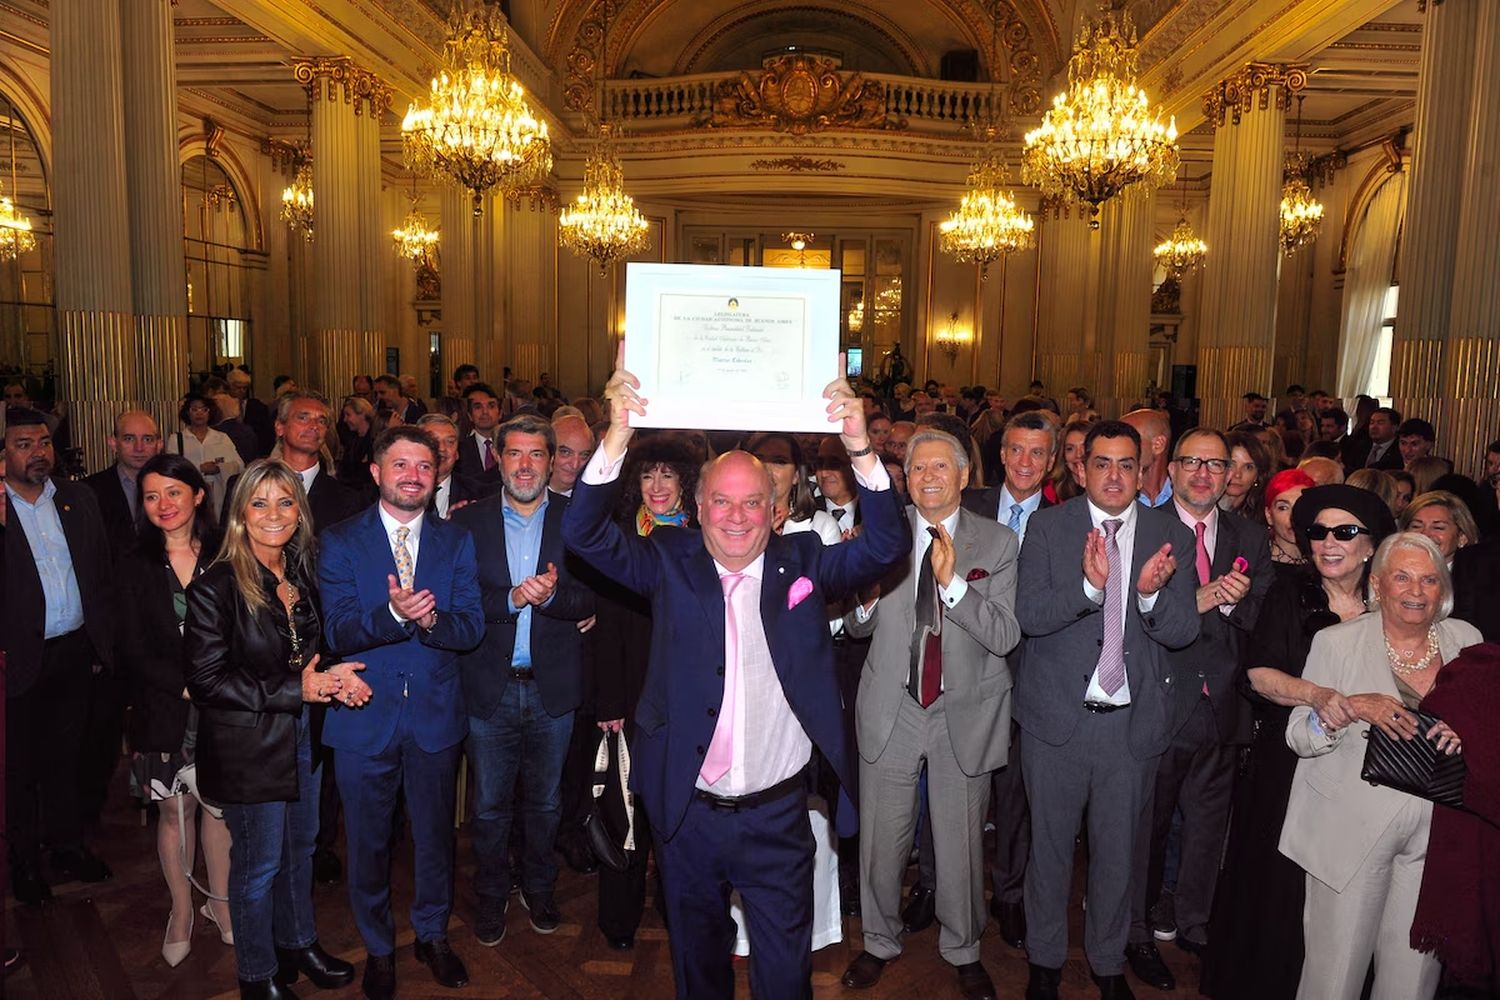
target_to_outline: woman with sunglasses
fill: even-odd
[[[1298,759],[1286,744],[1286,725],[1294,706],[1308,706],[1341,727],[1355,720],[1354,707],[1342,693],[1301,677],[1314,638],[1322,629],[1364,615],[1370,560],[1379,542],[1396,531],[1386,502],[1371,492],[1341,485],[1306,486],[1291,510],[1291,523],[1306,564],[1293,572],[1278,571],[1243,655],[1255,723],[1245,766],[1236,785],[1227,852],[1214,900],[1200,992],[1217,1000],[1291,1000],[1297,993],[1304,951],[1302,930],[1305,872],[1279,852],[1278,844]]]
[[[312,859],[319,818],[320,773],[314,770],[314,705],[330,703],[343,687],[338,674],[319,671],[321,622],[312,586],[316,577],[310,509],[298,474],[276,460],[255,461],[240,477],[231,497],[223,540],[218,559],[189,587],[185,632],[188,690],[200,713],[197,753],[199,788],[207,798],[222,803],[231,835],[229,897],[241,998],[295,998],[289,986],[302,973],[323,989],[352,982],[354,968],[319,947],[312,905]]]

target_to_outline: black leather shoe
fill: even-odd
[[[329,954],[315,941],[307,947],[300,949],[287,949],[277,948],[278,971],[275,978],[279,984],[290,985],[296,981],[299,973],[305,975],[318,989],[333,989],[350,984],[354,977],[354,966]]]
[[[590,846],[580,837],[575,837],[561,846],[565,861],[571,869],[580,874],[587,875],[594,874],[598,869],[598,862]]]
[[[112,870],[86,848],[78,848],[68,850],[54,851],[51,857],[51,866],[54,872],[67,875],[84,883],[99,883],[112,879]]]
[[[1197,956],[1201,956],[1208,950],[1208,944],[1203,941],[1195,939],[1185,934],[1179,934],[1175,941],[1178,948],[1184,951]]]
[[[904,928],[907,933],[914,934],[926,929],[935,921],[935,898],[934,889],[917,882],[912,888],[906,904],[901,913]]]
[[[509,902],[509,896],[497,898],[481,896],[477,915],[474,925],[474,932],[477,943],[485,947],[494,947],[504,939],[507,927],[506,920]]]
[[[1041,966],[1030,962],[1028,982],[1024,996],[1025,1000],[1059,1000],[1059,988],[1062,969]]]
[[[13,893],[17,901],[26,905],[37,906],[52,899],[52,894],[50,886],[37,867],[29,865],[14,865],[11,872],[11,881]]]
[[[312,869],[315,882],[325,885],[334,885],[341,882],[343,873],[341,861],[332,850],[319,850],[314,854]]]
[[[1022,949],[1025,943],[1026,929],[1024,906],[1018,902],[1004,902],[996,897],[991,900],[991,913],[996,919],[1001,939],[1013,948]]]
[[[529,912],[531,925],[534,931],[541,934],[550,934],[556,931],[560,925],[560,914],[556,906],[553,893],[528,893],[523,890],[521,894],[523,904]]]
[[[450,988],[461,988],[468,984],[468,973],[462,962],[449,946],[447,939],[444,937],[425,942],[418,940],[414,945],[414,952],[417,959],[428,966],[432,973],[434,980],[440,985]]]
[[[886,966],[891,960],[880,958],[866,951],[862,951],[850,964],[841,978],[841,984],[847,988],[859,990],[871,988],[878,983]]]
[[[997,995],[993,982],[980,961],[957,966],[960,991],[964,1000],[996,1000]]]
[[[1128,945],[1125,952],[1127,961],[1134,975],[1144,983],[1162,991],[1173,991],[1176,987],[1175,978],[1163,960],[1154,942]]]
[[[362,980],[362,991],[366,1000],[394,1000],[396,989],[395,955],[368,956]]]
[[[615,950],[624,951],[633,949],[635,942],[634,935],[626,935],[624,936],[606,936],[606,942],[610,948]]]
[[[288,987],[280,984],[273,980],[246,981],[239,980],[239,991],[241,1000],[297,1000],[297,994]]]
[[[1100,991],[1101,1000],[1134,1000],[1134,994],[1129,988],[1127,978],[1122,974],[1107,976],[1094,975],[1093,979]]]

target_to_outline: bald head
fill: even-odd
[[[718,563],[734,573],[748,566],[764,552],[770,532],[774,487],[769,470],[754,455],[735,449],[705,463],[700,474],[697,492],[698,511],[705,548]]]
[[[569,493],[574,487],[580,473],[589,460],[595,448],[595,438],[589,425],[575,410],[573,414],[555,416],[552,425],[557,444],[549,486],[556,492]]]
[[[1142,440],[1143,459],[1153,465],[1167,463],[1171,431],[1169,420],[1163,411],[1151,409],[1137,409],[1126,414],[1122,419],[1136,429]]]
[[[1340,484],[1344,483],[1344,474],[1342,466],[1332,459],[1320,456],[1314,456],[1303,460],[1298,464],[1298,469],[1308,475],[1318,485]]]
[[[132,479],[146,463],[161,451],[162,441],[156,421],[151,414],[140,410],[125,410],[115,418],[113,434],[108,438],[108,444],[115,454],[118,463]]]

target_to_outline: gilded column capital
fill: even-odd
[[[270,158],[273,170],[290,175],[300,164],[313,162],[309,144],[304,140],[289,141],[268,137],[261,140],[260,151]]]
[[[360,68],[347,56],[318,56],[293,59],[293,77],[308,93],[311,100],[337,101],[341,93],[344,104],[352,105],[355,115],[362,115],[367,108],[377,120],[391,109],[393,101],[393,90],[370,71]]]
[[[1270,109],[1274,100],[1276,108],[1284,111],[1290,108],[1292,96],[1303,90],[1308,82],[1308,64],[1250,62],[1205,93],[1202,99],[1205,116],[1218,128],[1225,124],[1226,118],[1237,126],[1243,114],[1257,109],[1262,111]]]

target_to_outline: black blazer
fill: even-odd
[[[497,492],[498,482],[493,486],[489,483],[460,473],[456,471],[451,475],[449,487],[451,494],[448,499],[450,519],[455,512],[451,506],[456,503],[471,503],[485,498]],[[433,500],[429,506],[429,511],[436,512],[436,491]]]
[[[455,467],[455,473],[470,477],[488,488],[491,484],[496,485],[500,482],[498,446],[496,450],[496,469],[486,471],[478,445],[472,431],[460,437],[457,463]]]
[[[530,645],[535,680],[545,709],[556,718],[582,705],[587,684],[583,654],[583,640],[576,623],[595,613],[594,593],[572,575],[562,535],[562,521],[569,499],[550,491],[541,536],[538,569],[544,571],[549,561],[558,568],[558,583],[550,604],[532,609]],[[452,522],[469,531],[474,539],[485,625],[485,636],[477,648],[461,656],[459,662],[468,715],[486,719],[494,713],[511,678],[509,667],[515,644],[517,616],[510,611],[508,596],[513,586],[506,550],[502,494],[472,503],[454,514]]]
[[[120,667],[129,684],[132,709],[130,717],[129,738],[132,749],[142,752],[172,753],[180,749],[188,717],[189,702],[181,697],[187,681],[183,642],[172,601],[173,569],[162,560],[149,557],[133,547],[120,559],[116,573],[123,618],[119,645]],[[200,561],[200,567],[212,559],[212,551],[206,551]]]
[[[1367,436],[1353,444],[1345,454],[1346,474],[1351,474],[1361,468],[1369,467],[1384,471],[1402,470],[1404,463],[1400,452],[1398,440],[1393,440],[1384,453],[1374,466],[1367,466],[1368,458],[1374,446]]]
[[[58,480],[55,503],[68,545],[83,605],[84,628],[92,645],[95,662],[113,668],[117,616],[115,611],[112,551],[94,492],[83,484]],[[7,527],[0,528],[3,544],[0,549],[0,647],[6,651],[6,693],[9,698],[23,695],[33,686],[41,670],[45,634],[45,598],[30,545],[17,515],[12,510],[7,517]]]
[[[95,494],[106,532],[116,556],[121,556],[134,546],[136,535],[128,499],[117,472],[117,463],[87,477],[83,481]]]
[[[988,488],[970,488],[963,491],[961,502],[963,507],[992,521],[999,521],[999,505],[1001,492],[1003,485],[1003,471],[1002,474],[1002,483]],[[1038,509],[1039,511],[1056,505],[1054,501],[1050,500],[1043,491]]]
[[[297,726],[303,707],[300,671],[292,665],[288,616],[277,594],[275,577],[262,567],[261,582],[269,606],[262,612],[252,613],[241,597],[230,565],[217,562],[189,586],[184,639],[188,690],[200,713],[196,753],[200,789],[211,800],[239,804],[294,800],[298,797]],[[304,597],[294,608],[304,664],[321,649],[321,624],[314,581],[295,581]]]
[[[1454,593],[1454,605],[1452,616],[1476,626],[1488,642],[1500,642],[1500,539],[1493,539],[1461,548],[1455,556],[1452,574]]]
[[[1174,690],[1170,731],[1174,734],[1180,730],[1200,701],[1206,683],[1211,704],[1222,743],[1248,742],[1250,735],[1249,703],[1241,696],[1242,649],[1260,617],[1260,609],[1274,577],[1266,528],[1247,519],[1221,511],[1218,515],[1216,544],[1211,563],[1212,579],[1232,571],[1236,557],[1243,557],[1249,564],[1251,591],[1227,616],[1216,607],[1200,615],[1201,628],[1198,638],[1189,646],[1168,652]],[[1197,587],[1195,548],[1177,554],[1177,572],[1189,574]]]

